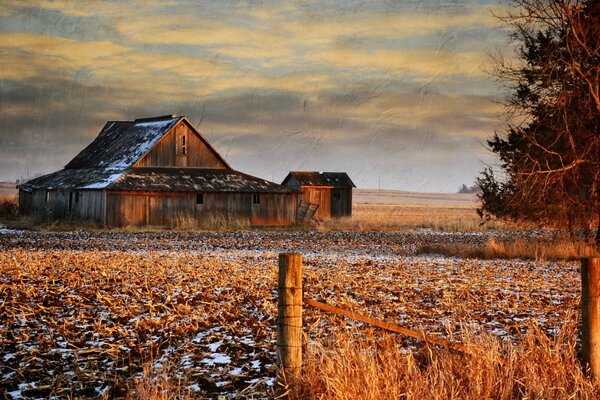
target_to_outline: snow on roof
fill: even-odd
[[[75,189],[103,189],[120,177],[124,172],[121,170],[117,170],[97,168],[82,168],[80,169],[65,169],[49,174],[40,177],[29,181],[19,186],[22,190],[29,191],[43,189],[49,190],[58,189],[70,190]]]
[[[277,193],[294,193],[296,190],[256,177],[233,170],[227,169],[177,168],[142,167],[128,170],[123,176],[107,187],[108,189],[125,190],[173,191],[218,192],[254,192]]]
[[[84,149],[71,161],[65,167],[66,169],[81,168],[100,168],[116,170],[123,170],[130,167],[147,153],[176,123],[180,121],[183,117],[168,116],[163,119],[127,121],[109,121],[92,143]]]
[[[84,149],[62,170],[29,181],[19,187],[26,191],[42,189],[50,190],[57,189],[65,190],[104,189],[170,191],[243,192],[294,193],[296,190],[230,169],[176,168],[168,167],[130,168],[142,157],[184,117],[165,116],[131,121],[109,121],[93,142]]]

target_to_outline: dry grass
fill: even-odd
[[[233,230],[248,229],[250,226],[250,222],[248,218],[237,214],[227,213],[210,212],[203,215],[201,219],[199,220],[192,215],[185,213],[180,213],[171,221],[170,228],[177,230],[187,231],[202,230],[210,230],[214,231]]]
[[[464,232],[525,229],[530,227],[502,221],[493,221],[482,225],[482,221],[477,214],[475,206],[459,206],[429,205],[425,206],[378,204],[363,204],[359,203],[354,205],[352,217],[327,220],[317,223],[317,229],[321,231],[335,230],[340,231],[404,231],[414,229],[430,229],[436,231]]]
[[[444,244],[429,244],[421,246],[416,252],[420,254],[438,254],[446,256],[469,258],[492,259],[520,259],[542,261],[576,260],[582,257],[599,256],[593,245],[585,243],[573,243],[569,241],[559,239],[547,242],[519,239],[508,242],[502,242],[492,238],[482,247],[471,246],[459,244],[446,245]]]
[[[17,218],[19,210],[18,200],[18,196],[14,195],[0,195],[0,221],[9,220],[13,220]]]
[[[181,380],[177,380],[173,378],[172,366],[170,364],[164,365],[159,365],[149,362],[143,365],[143,371],[142,375],[133,379],[128,385],[128,392],[126,398],[133,400],[168,400],[175,399],[184,400],[190,398],[189,390],[186,390]],[[186,380],[185,384],[190,384]]]
[[[356,400],[395,399],[589,399],[599,398],[600,392],[583,373],[577,355],[576,337],[577,319],[574,315],[569,318],[555,336],[549,336],[535,325],[530,325],[527,333],[516,343],[501,340],[489,334],[467,336],[465,344],[476,356],[458,354],[445,350],[426,348],[418,351],[407,349],[399,344],[397,338],[374,332],[358,338],[354,331],[345,331],[332,338],[325,339],[309,346],[306,357],[304,378],[305,398],[316,399]]]

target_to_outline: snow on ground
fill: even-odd
[[[68,232],[54,233],[13,231],[0,227],[0,342],[3,346],[0,361],[0,392],[8,398],[22,398],[123,396],[141,377],[170,377],[193,398],[237,398],[240,392],[252,398],[271,398],[274,382],[277,254],[284,251],[298,251],[304,255],[304,296],[367,314],[379,319],[444,336],[450,331],[459,339],[466,324],[472,332],[487,331],[511,341],[533,320],[552,334],[577,307],[579,286],[578,264],[508,260],[476,260],[415,255],[415,249],[422,244],[449,243],[484,244],[490,234],[439,234],[435,232],[376,233],[312,232]],[[347,325],[347,321],[305,308],[305,324],[311,342]]]

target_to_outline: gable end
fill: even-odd
[[[221,169],[232,169],[229,165],[223,158],[193,126],[189,122],[186,118],[182,118],[179,122],[168,131],[140,160],[135,163],[134,167],[183,167]]]

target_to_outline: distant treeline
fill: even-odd
[[[464,184],[460,187],[459,186],[458,193],[461,194],[471,194],[480,193],[481,191],[479,184],[477,182],[470,186],[466,186],[468,185]]]

